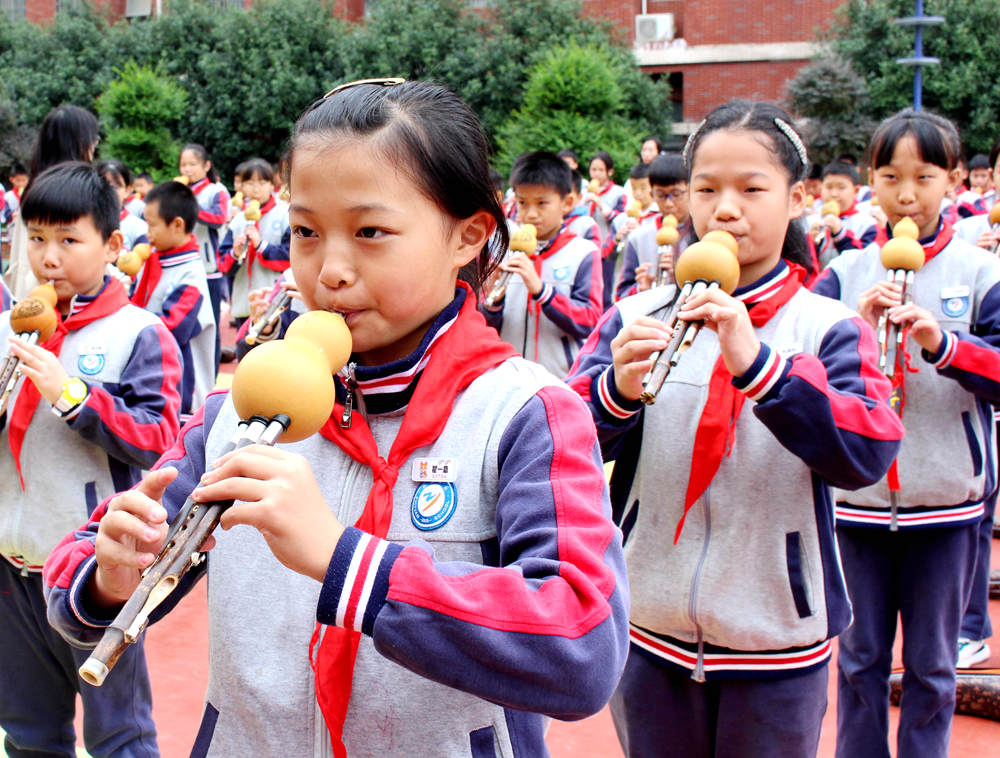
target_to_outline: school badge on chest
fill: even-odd
[[[560,281],[564,280],[569,276],[570,272],[570,267],[565,266],[554,268],[553,274],[556,280]]]
[[[97,375],[106,365],[105,353],[104,345],[91,345],[81,349],[78,361],[78,370],[84,374],[90,376]]]
[[[968,311],[970,304],[970,287],[961,285],[942,288],[940,295],[942,302],[942,310],[945,316],[953,318],[959,317],[963,315]]]
[[[451,518],[457,507],[456,489],[453,482],[426,482],[419,485],[414,494],[411,504],[411,520],[416,528],[423,531],[430,531],[441,527]]]

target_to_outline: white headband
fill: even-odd
[[[773,120],[776,126],[788,139],[796,151],[804,167],[808,167],[808,160],[806,148],[799,136],[791,126],[780,118],[774,118]],[[686,143],[682,153],[685,166],[690,170],[691,165],[690,160],[690,154],[696,137],[704,125],[706,120],[704,118],[696,127],[689,137]]]

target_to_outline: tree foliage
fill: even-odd
[[[853,69],[849,61],[837,55],[827,53],[801,69],[788,85],[788,97],[791,110],[803,118],[802,129],[811,160],[817,165],[825,165],[841,154],[848,153],[859,156],[863,154],[874,124],[866,112],[868,105],[868,91],[864,81]]]
[[[0,127],[9,113],[14,122],[0,134],[0,154],[25,159],[24,131],[33,131],[50,108],[69,102],[97,111],[97,99],[130,63],[150,68],[188,93],[188,103],[174,130],[175,138],[205,144],[224,178],[243,159],[256,155],[275,162],[282,152],[295,119],[314,100],[336,84],[358,78],[395,75],[436,80],[454,89],[479,115],[491,135],[521,106],[528,74],[552,47],[569,43],[598,46],[614,65],[622,115],[639,131],[665,132],[670,120],[666,87],[645,77],[634,64],[631,49],[610,25],[583,15],[580,0],[498,0],[476,8],[464,0],[379,0],[363,25],[340,21],[333,12],[333,0],[255,0],[248,9],[223,7],[206,0],[171,0],[164,15],[145,20],[112,22],[91,7],[62,11],[46,26],[10,21],[0,12]],[[108,151],[121,143],[102,143],[101,156],[114,157]]]
[[[176,81],[150,66],[141,66],[130,60],[118,73],[118,79],[113,80],[97,100],[97,108],[107,132],[106,152],[124,162],[135,172],[148,171],[158,180],[164,180],[175,174],[180,147],[173,131],[186,110],[188,94]]]
[[[967,153],[987,152],[1000,134],[996,122],[997,105],[1000,101],[1000,38],[997,34],[997,21],[1000,17],[1000,0],[926,0],[925,14],[945,16],[946,24],[924,30],[924,54],[941,59],[941,64],[923,70],[923,106],[947,117],[958,125]],[[897,58],[913,56],[914,29],[891,24],[892,19],[913,15],[913,0],[847,0],[841,9],[838,21],[831,30],[829,40],[837,52],[849,61],[866,83],[870,98],[865,110],[870,117],[880,119],[912,104],[913,70],[895,63]]]
[[[523,104],[501,128],[498,134],[499,152],[497,158],[498,168],[506,174],[517,155],[528,150],[572,148],[584,159],[599,150],[608,150],[617,166],[626,167],[635,161],[637,148],[644,132],[644,125],[632,124],[625,114],[624,96],[617,83],[620,74],[618,62],[599,47],[570,44],[564,47],[551,49],[530,73],[524,92]]]

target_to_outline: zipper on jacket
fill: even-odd
[[[705,682],[704,661],[704,643],[702,627],[698,621],[696,613],[698,589],[702,572],[706,561],[711,531],[710,512],[710,485],[701,496],[701,503],[704,516],[705,528],[702,551],[693,577],[689,602],[689,614],[696,627],[698,649],[695,668],[690,678],[697,682]]]
[[[356,362],[350,362],[347,367],[347,377],[344,382],[345,388],[345,392],[344,407],[340,424],[340,428],[347,429],[351,428],[353,408],[355,395],[357,389],[357,383],[355,377]]]

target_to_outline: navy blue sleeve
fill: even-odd
[[[755,362],[742,377],[734,379],[734,385],[757,403],[754,412],[781,444],[834,486],[844,489],[855,489],[875,483],[884,476],[898,452],[904,432],[901,422],[888,403],[890,383],[877,368],[879,350],[873,330],[859,317],[839,321],[826,332],[816,356],[802,352],[787,360],[764,343]]]

